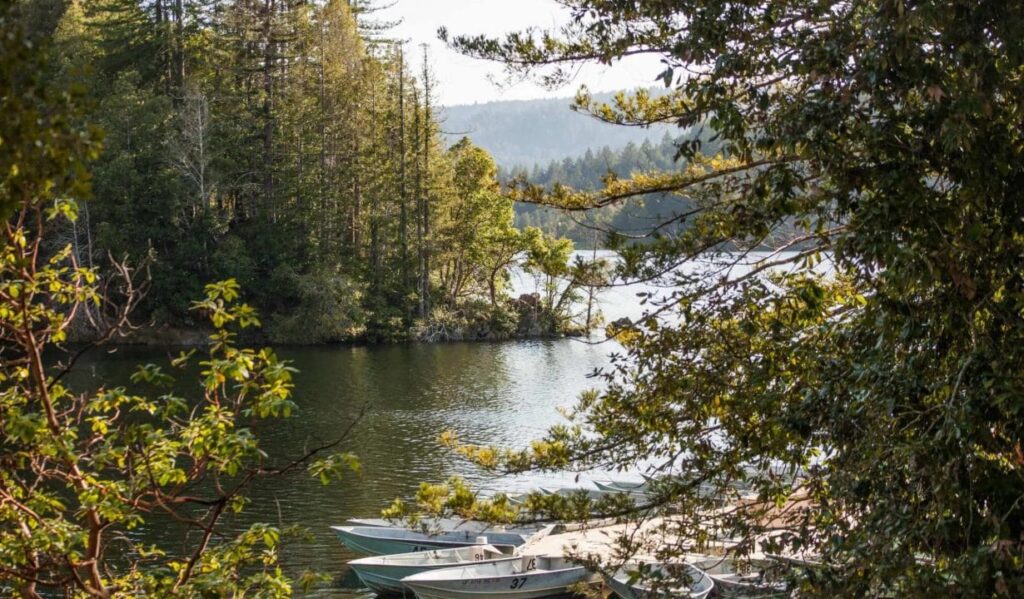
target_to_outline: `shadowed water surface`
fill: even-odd
[[[300,410],[291,418],[260,430],[264,450],[273,458],[283,459],[338,437],[366,405],[366,413],[341,449],[358,454],[364,471],[325,488],[302,470],[285,478],[262,480],[250,495],[253,501],[242,518],[226,524],[237,531],[254,522],[305,526],[311,534],[309,541],[288,540],[281,552],[283,562],[294,577],[307,568],[333,575],[332,584],[313,593],[318,596],[342,597],[365,594],[343,563],[355,556],[340,545],[328,528],[350,517],[373,517],[395,497],[411,495],[421,481],[441,481],[456,473],[482,488],[516,491],[543,485],[573,485],[571,477],[554,475],[496,479],[452,455],[436,442],[441,431],[452,430],[466,442],[517,448],[542,435],[549,426],[564,421],[555,408],[572,406],[581,390],[601,385],[587,374],[607,363],[607,354],[615,349],[611,344],[592,345],[566,339],[539,341],[362,347],[283,347],[277,351],[299,369],[294,398]],[[125,384],[137,363],[165,363],[172,350],[122,348],[115,352],[90,354],[77,366],[73,381],[82,385]],[[172,549],[181,547],[181,535],[154,520],[140,533],[147,541]],[[182,373],[179,379],[185,392],[197,377]]]

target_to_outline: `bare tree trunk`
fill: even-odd
[[[264,208],[268,213],[268,217],[272,218],[272,208],[274,189],[274,180],[273,173],[274,165],[273,148],[275,128],[274,119],[274,92],[273,79],[274,43],[272,32],[273,19],[276,6],[275,0],[265,0],[262,30],[262,36],[264,45],[262,70],[263,102],[263,115],[264,121],[262,141],[263,191]]]
[[[207,99],[200,91],[188,90],[180,101],[178,112],[177,134],[169,140],[170,158],[171,164],[188,183],[195,192],[189,194],[188,210],[190,219],[194,220],[210,207],[210,200],[215,184],[211,180],[209,142],[210,135],[209,108]]]
[[[496,309],[497,305],[497,297],[496,293],[497,285],[497,278],[502,269],[500,266],[491,270],[488,279],[488,288],[491,307]]]
[[[361,149],[359,137],[361,133],[357,126],[353,139],[354,144],[353,179],[353,204],[351,213],[350,236],[350,240],[353,256],[358,257],[360,254],[360,246],[361,242],[360,229],[362,194],[362,190],[360,176],[360,163],[359,156]]]
[[[381,277],[381,264],[379,230],[382,195],[380,191],[380,180],[378,176],[372,178],[369,190],[372,194],[368,205],[370,232],[370,255],[371,273],[370,282],[372,288],[378,288]],[[369,87],[369,123],[378,123],[377,100],[377,91],[376,84],[372,83]],[[371,141],[370,152],[370,162],[371,172],[378,168],[377,160],[379,159],[376,144]],[[375,133],[371,139],[375,139]]]
[[[86,238],[86,243],[85,254],[87,262],[87,267],[90,269],[94,269],[93,253],[93,244],[91,234],[91,221],[88,202],[82,202],[81,205],[82,208],[83,222]]]
[[[325,46],[326,42],[325,29],[326,25],[321,21],[319,25],[320,41],[320,58],[318,68],[319,97],[320,111],[319,119],[320,153],[318,185],[318,197],[317,237],[320,241],[322,254],[329,250],[330,228],[330,222],[334,219],[328,218],[327,185],[327,148],[328,144],[326,127],[329,114],[326,97],[326,57]]]
[[[586,334],[588,338],[591,336],[592,322],[592,310],[594,299],[595,288],[593,284],[588,286],[588,296],[586,318]],[[597,241],[597,234],[595,230],[593,236],[592,263],[596,263]]]
[[[184,21],[185,17],[184,12],[183,0],[175,0],[174,8],[175,18],[175,38],[173,44],[173,78],[176,96],[181,95],[184,87],[185,78]]]
[[[430,170],[429,157],[431,141],[431,90],[427,48],[424,44],[423,69],[424,101],[423,146],[423,173],[422,208],[423,240],[421,248],[422,255],[421,286],[421,313],[424,317],[430,313],[431,309],[430,286],[429,276],[430,270],[430,247],[431,243],[430,234]]]
[[[164,91],[166,92],[170,91],[173,67],[172,62],[167,56],[167,52],[161,52],[158,58],[158,70],[164,77],[163,83]],[[165,12],[164,0],[155,0],[154,11],[155,9],[155,21],[157,25],[157,31],[159,36],[166,42],[166,31],[164,24],[168,17]]]
[[[425,253],[424,216],[423,183],[422,163],[418,155],[422,133],[420,106],[417,90],[414,86],[413,92],[414,110],[413,134],[415,175],[416,211],[418,275],[419,314],[420,318],[426,318],[427,314],[426,302],[423,283],[426,279]]]
[[[401,268],[401,277],[403,294],[407,293],[411,286],[409,278],[409,262],[407,232],[408,223],[407,208],[406,163],[405,128],[405,80],[404,49],[400,45],[398,59],[398,75],[399,79],[398,98],[399,124],[398,142],[399,162],[399,178],[400,212],[399,237]],[[411,309],[410,305],[407,309],[407,318],[412,315],[408,313]]]

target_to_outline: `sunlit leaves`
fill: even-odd
[[[231,323],[237,323],[239,327],[244,328],[255,326],[259,326],[259,321],[253,308],[247,304],[234,302],[241,288],[235,279],[228,279],[223,281],[205,286],[206,298],[193,304],[192,309],[206,312],[212,323],[216,328],[220,329]]]
[[[227,325],[245,327],[257,322],[254,311],[238,301],[238,286],[233,280],[209,286],[207,297],[195,305],[215,323],[209,344],[198,363],[203,378],[199,396],[178,397],[179,383],[161,364],[143,364],[130,376],[131,386],[100,389],[90,393],[77,392],[51,378],[38,379],[31,360],[4,364],[0,397],[0,432],[5,446],[3,479],[0,483],[0,522],[16,533],[0,536],[0,556],[45,556],[47,569],[54,575],[65,575],[90,553],[89,535],[124,534],[144,524],[152,513],[166,514],[210,528],[211,535],[222,512],[241,513],[249,502],[244,494],[250,480],[271,471],[250,423],[255,420],[288,417],[296,407],[291,397],[295,369],[270,350],[237,349]],[[129,560],[104,566],[109,578],[100,581],[139,594],[194,596],[210,592],[271,597],[289,596],[292,588],[277,563],[280,534],[276,528],[258,525],[234,538],[216,538],[194,561],[128,540]],[[5,277],[0,295],[5,327],[38,334],[38,340],[27,334],[14,338],[26,356],[40,350],[66,326],[68,310],[95,297],[93,273],[66,267],[69,253],[63,250],[38,270],[23,270],[19,278]],[[326,483],[346,472],[358,472],[359,462],[352,453],[337,453],[311,463],[309,471]],[[30,245],[13,243],[3,248],[9,264],[25,264]],[[29,570],[0,571],[0,585],[22,581]],[[200,352],[193,350],[171,360],[170,368],[183,368]],[[6,559],[13,568],[34,568],[27,560]],[[68,577],[68,588],[75,587],[74,577]],[[146,395],[160,389],[161,396]]]
[[[685,119],[690,105],[676,89],[662,95],[653,95],[646,90],[638,90],[634,93],[618,92],[609,103],[597,103],[586,88],[580,88],[573,103],[574,110],[585,112],[611,124],[635,126],[644,126],[662,122],[679,123],[681,119]],[[672,69],[666,69],[665,74],[671,77]]]
[[[712,198],[724,204],[730,194],[744,188],[763,167],[774,164],[783,164],[793,159],[785,156],[748,161],[726,158],[720,155],[707,156],[693,155],[685,168],[679,172],[664,172],[632,173],[630,177],[623,179],[610,174],[605,178],[604,187],[597,191],[584,191],[572,189],[557,182],[550,190],[522,179],[511,181],[509,189],[510,195],[518,201],[543,204],[570,210],[582,210],[602,207],[652,194],[668,194],[694,198]]]
[[[334,454],[323,458],[312,461],[308,467],[308,471],[324,485],[328,484],[335,480],[341,479],[345,475],[349,473],[359,474],[361,471],[361,465],[358,457],[351,453],[345,453]]]
[[[146,364],[140,366],[131,376],[131,382],[136,383],[144,382],[159,387],[166,387],[174,384],[174,378],[162,371],[161,367],[153,364]]]
[[[506,495],[500,494],[490,497],[481,497],[459,477],[450,477],[446,483],[440,484],[421,483],[412,504],[397,498],[389,507],[382,511],[382,517],[402,522],[414,528],[420,527],[429,530],[433,520],[441,518],[454,517],[498,523],[506,523],[514,521],[520,514],[520,507],[512,503]]]
[[[289,597],[292,593],[292,587],[277,564],[278,552],[282,531],[274,527],[258,524],[244,531],[236,537],[214,547],[203,553],[195,569],[195,575],[187,591],[198,596],[225,596],[240,595],[267,598]],[[168,564],[177,577],[189,567],[186,561],[176,561]]]
[[[817,552],[833,564],[801,580],[801,594],[831,596],[972,594],[1015,597],[1024,587],[1018,555],[992,549],[1022,535],[1021,383],[1022,311],[1022,170],[1020,14],[1003,3],[917,2],[610,2],[566,2],[573,19],[555,32],[529,31],[494,40],[471,36],[452,38],[451,45],[467,54],[503,61],[515,75],[563,73],[578,64],[649,52],[662,57],[666,96],[640,93],[597,106],[581,91],[578,108],[608,122],[630,125],[667,121],[708,127],[733,167],[701,169],[700,138],[682,146],[678,171],[609,178],[596,193],[516,182],[511,193],[518,199],[578,209],[617,203],[654,191],[682,195],[694,209],[657,224],[641,245],[620,244],[621,275],[664,284],[665,292],[646,297],[649,316],[610,329],[626,350],[605,372],[606,390],[583,397],[574,415],[589,434],[571,443],[575,465],[631,468],[653,461],[679,481],[658,492],[675,510],[711,506],[697,492],[705,481],[721,491],[740,485],[770,505],[807,492],[814,502],[800,523],[771,541],[778,547]],[[740,538],[758,535],[756,519],[746,514],[723,522]],[[684,265],[694,257],[721,264],[690,273]],[[769,464],[801,472],[802,481],[771,473]]]

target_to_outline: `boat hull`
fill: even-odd
[[[762,598],[781,598],[790,596],[784,583],[773,574],[773,570],[777,569],[778,565],[766,560],[753,560],[749,562],[750,569],[742,574],[735,569],[735,564],[732,560],[716,558],[711,560],[700,561],[694,564],[698,568],[704,570],[714,582],[717,596],[728,598],[755,597]]]
[[[380,538],[348,534],[336,529],[336,533],[343,544],[356,553],[367,555],[385,555],[423,551],[435,549],[444,549],[464,546],[470,543],[453,543],[442,541],[433,541],[429,539],[419,539],[411,540],[392,538]]]
[[[736,583],[722,577],[714,576],[715,583],[719,597],[733,599],[748,598],[769,599],[780,599],[791,596],[784,588],[777,586],[757,585],[741,583]]]
[[[452,518],[426,520],[422,522],[424,529],[432,532],[443,533],[462,531],[486,536],[488,533],[505,532],[510,528],[515,532],[525,533],[535,533],[540,531],[543,527],[539,525],[524,524],[507,527],[502,527],[491,523],[474,520],[464,520]],[[352,518],[347,520],[347,525],[362,527],[393,528],[406,528],[404,523],[381,518]],[[418,525],[415,529],[419,531]]]
[[[644,492],[647,484],[646,482],[642,482],[610,481],[606,482],[600,481],[593,481],[593,484],[600,490],[610,492],[625,492],[629,493]]]
[[[600,575],[588,571],[581,566],[555,570],[540,569],[502,573],[475,572],[467,574],[467,569],[456,568],[443,570],[432,574],[452,573],[448,578],[416,576],[404,579],[403,583],[421,599],[534,599],[569,595],[572,587],[581,583],[595,583],[600,581]]]
[[[506,561],[519,561],[521,558],[500,552],[496,547],[489,546],[462,548],[401,554],[397,556],[371,557],[350,561],[349,565],[364,585],[379,594],[406,594],[406,589],[401,581],[404,578],[425,572],[441,569]]]
[[[412,574],[408,573],[403,573],[400,569],[384,567],[376,568],[377,567],[362,568],[352,567],[362,584],[372,591],[378,594],[403,594],[404,588],[401,582],[401,578]]]
[[[464,547],[485,543],[501,548],[511,548],[525,543],[525,537],[516,534],[500,533],[492,543],[484,534],[478,537],[469,534],[459,534],[451,533],[434,536],[427,535],[411,531],[402,531],[404,536],[383,532],[396,530],[394,529],[367,527],[331,527],[343,544],[354,552],[364,555],[375,556]],[[373,531],[381,531],[378,535]]]
[[[629,574],[622,570],[607,578],[606,582],[610,589],[622,599],[673,599],[677,597],[691,599],[706,599],[715,588],[715,584],[707,574],[696,568],[691,567],[690,572],[692,583],[689,589],[679,589],[670,591],[656,592],[637,584],[629,584]]]

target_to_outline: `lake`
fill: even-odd
[[[610,344],[590,345],[573,339],[497,343],[419,344],[360,347],[285,347],[278,350],[281,356],[292,361],[299,370],[294,398],[300,409],[293,417],[260,431],[263,449],[280,462],[308,447],[337,437],[364,406],[368,409],[342,449],[358,454],[363,472],[326,487],[303,471],[281,478],[262,480],[250,495],[253,501],[240,521],[227,523],[236,530],[251,522],[304,525],[312,535],[309,541],[289,540],[281,550],[282,562],[293,576],[308,568],[335,576],[329,588],[316,590],[314,596],[349,597],[362,593],[354,576],[346,576],[345,560],[356,558],[337,541],[328,526],[342,524],[347,517],[375,517],[394,497],[412,495],[421,481],[440,482],[457,473],[480,487],[496,490],[525,490],[541,484],[572,485],[572,478],[555,476],[496,479],[451,454],[436,442],[440,433],[451,428],[463,441],[517,448],[544,433],[548,426],[564,420],[555,409],[572,405],[580,391],[600,384],[586,375],[606,363]],[[162,363],[173,350],[122,347],[113,353],[95,352],[80,361],[74,378],[84,385],[88,380],[125,382],[137,363]],[[164,527],[152,525],[142,533],[146,540],[169,548],[180,547],[182,538]]]
[[[298,368],[294,398],[300,410],[291,418],[260,431],[263,449],[279,463],[307,448],[338,437],[365,406],[366,414],[341,449],[358,454],[363,472],[326,487],[302,471],[287,477],[262,481],[250,494],[253,501],[241,519],[227,522],[228,529],[241,530],[252,522],[305,526],[310,532],[309,540],[287,540],[281,551],[282,562],[293,578],[307,568],[333,576],[331,583],[314,591],[312,596],[345,597],[368,595],[344,564],[355,556],[338,542],[329,528],[351,517],[374,517],[396,497],[413,495],[421,481],[442,482],[455,473],[486,490],[523,491],[540,486],[576,486],[572,474],[496,478],[461,460],[437,443],[438,435],[451,429],[465,442],[517,448],[544,434],[547,428],[564,420],[556,408],[572,406],[581,391],[601,385],[601,380],[587,376],[608,363],[608,355],[620,349],[613,343],[590,343],[574,339],[512,341],[500,343],[411,344],[380,346],[281,347],[277,351]],[[112,352],[94,351],[80,361],[71,380],[84,387],[100,382],[124,384],[138,363],[163,363],[178,350],[122,347]],[[634,318],[644,311],[635,293],[655,289],[642,286],[610,288],[598,300],[608,322],[626,316]],[[172,549],[181,547],[182,538],[167,527],[152,523],[140,533],[147,541]],[[521,273],[513,277],[514,293],[531,292],[532,280]]]

